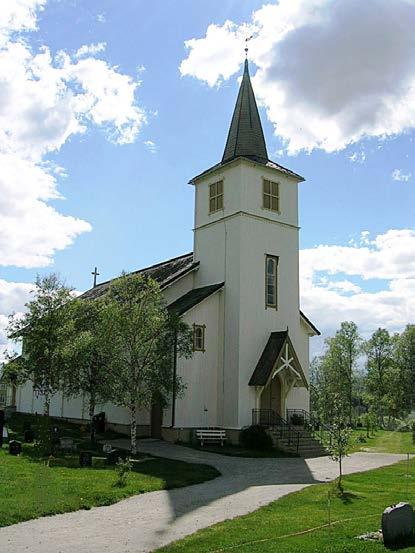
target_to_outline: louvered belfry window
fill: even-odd
[[[209,213],[213,213],[217,211],[222,210],[224,205],[223,180],[221,180],[214,183],[210,184],[209,189]]]

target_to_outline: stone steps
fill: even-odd
[[[275,428],[269,429],[268,432],[272,439],[275,446],[284,451],[291,453],[296,453],[301,457],[309,457],[326,456],[328,453],[319,441],[315,438],[312,435],[309,431],[303,429],[299,430],[299,438],[298,449],[297,446],[297,435],[293,436],[291,443],[284,428],[276,427]],[[282,438],[281,435],[281,430],[282,432]]]

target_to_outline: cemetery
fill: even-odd
[[[39,517],[114,503],[129,496],[157,490],[186,486],[216,477],[219,473],[212,467],[153,457],[138,453],[131,460],[132,467],[124,486],[117,485],[116,464],[119,458],[127,456],[125,451],[117,451],[112,448],[109,453],[104,453],[102,443],[91,446],[87,429],[67,422],[50,420],[51,426],[50,444],[52,448],[52,454],[46,456],[40,450],[39,434],[42,430],[42,416],[25,416],[16,414],[4,422],[8,435],[0,449],[1,485],[0,518],[0,527]],[[107,440],[118,437],[116,433],[97,434],[97,438]]]

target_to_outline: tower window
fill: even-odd
[[[276,212],[280,211],[279,183],[275,182],[265,179],[263,179],[263,208]]]
[[[209,213],[213,213],[219,210],[223,209],[224,202],[223,201],[223,180],[210,184],[209,189]]]
[[[266,255],[265,264],[265,303],[266,307],[277,308],[277,292],[278,270],[278,257]]]
[[[194,324],[193,327],[193,351],[205,351],[205,325],[198,325]]]

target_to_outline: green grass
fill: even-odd
[[[353,433],[353,438],[355,442],[352,449],[353,452],[358,451],[365,451],[375,453],[415,453],[415,447],[412,442],[412,432],[404,432],[379,430],[369,437],[367,437],[365,430],[355,430]],[[360,443],[358,439],[360,437],[366,441]]]
[[[377,543],[359,541],[356,537],[370,531],[379,530],[381,515],[385,507],[402,500],[415,501],[415,459],[409,462],[409,478],[406,478],[406,462],[396,464],[392,466],[363,473],[351,475],[344,478],[345,495],[341,498],[331,495],[331,531],[328,526],[328,492],[333,489],[332,484],[319,484],[291,494],[251,514],[215,525],[159,550],[165,553],[206,553],[221,552],[266,553],[270,552],[287,553],[351,553],[362,552],[367,553],[385,551],[384,545]],[[412,546],[405,547],[405,552],[415,552],[415,541]]]
[[[9,455],[7,445],[0,449],[0,526],[5,526],[37,517],[83,509],[88,509],[94,506],[109,505],[129,496],[157,490],[168,489],[200,483],[218,476],[219,472],[210,466],[156,458],[141,461],[137,458],[133,463],[133,470],[129,473],[126,487],[119,487],[115,485],[117,475],[113,467],[105,465],[105,460],[101,453],[96,455],[93,460],[93,468],[79,468],[78,454],[68,454],[50,460],[50,466],[46,466],[45,461],[37,457],[33,444],[23,444],[23,453],[19,456]],[[79,436],[79,427],[65,423],[63,435],[71,435],[75,438]],[[21,416],[13,420],[14,437],[19,437],[23,426]]]

